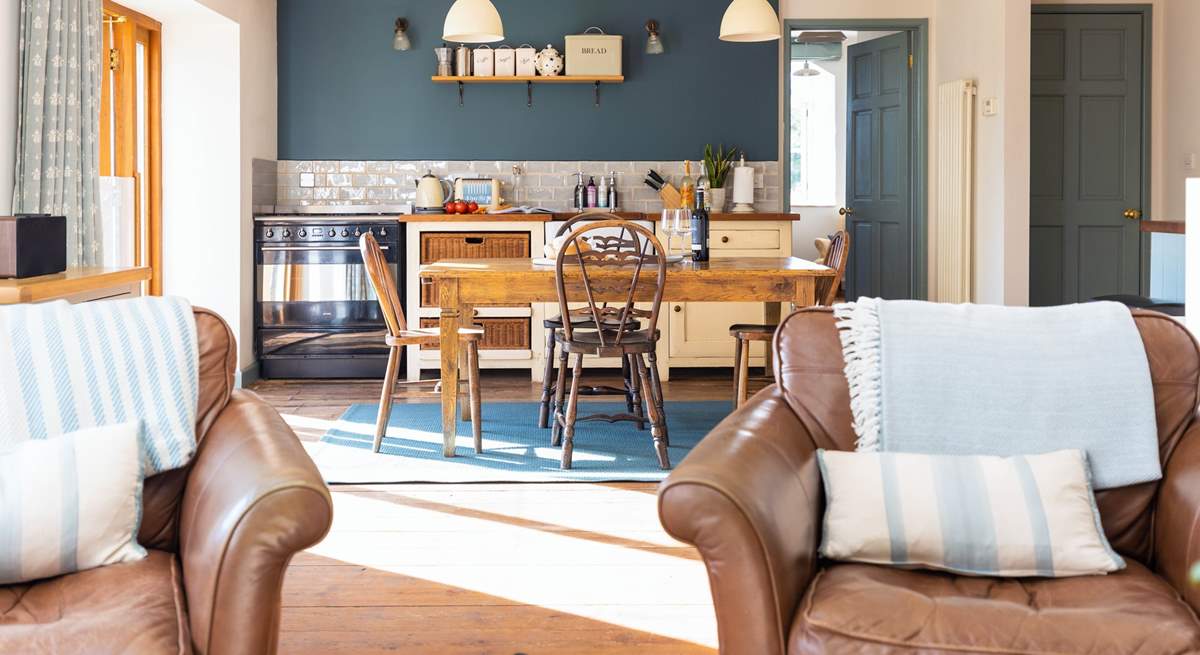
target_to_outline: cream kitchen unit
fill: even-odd
[[[402,216],[406,229],[406,314],[410,322],[427,328],[436,326],[440,310],[436,305],[437,291],[419,279],[419,266],[443,259],[540,256],[545,245],[567,215],[458,216]],[[733,323],[758,323],[776,321],[783,308],[755,303],[664,303],[659,326],[664,336],[659,348],[659,364],[665,379],[671,367],[731,367],[734,344],[727,330]],[[545,318],[559,313],[555,302],[516,306],[476,307],[476,320],[485,330],[479,365],[485,369],[527,369],[533,380],[541,382],[546,334],[542,324]],[[799,217],[786,214],[715,215],[711,227],[711,254],[716,258],[784,257],[792,254],[791,222]],[[410,346],[407,355],[407,379],[418,380],[423,370],[432,371],[439,367],[438,351]],[[755,344],[751,365],[763,365],[763,344]],[[647,226],[654,224],[652,216],[622,214]],[[619,366],[615,360],[597,362],[601,365]]]

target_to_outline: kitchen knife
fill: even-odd
[[[655,181],[661,186],[666,184],[666,180],[656,171],[651,168],[648,173],[648,177],[649,177]]]
[[[662,185],[655,181],[647,177],[644,181],[645,184],[651,188],[657,191],[661,191]]]

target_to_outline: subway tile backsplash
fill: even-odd
[[[402,204],[414,202],[417,179],[428,170],[441,178],[488,177],[500,179],[503,197],[512,204],[541,206],[554,210],[567,211],[571,208],[576,172],[597,178],[616,171],[621,211],[655,213],[663,207],[656,192],[643,184],[646,172],[653,168],[675,185],[683,175],[683,162],[641,161],[602,162],[589,161],[333,161],[283,160],[276,163],[275,210],[282,212],[294,207],[376,204]],[[776,161],[748,162],[762,178],[763,186],[755,189],[755,209],[769,213],[782,210],[780,167]],[[269,192],[269,184],[259,184],[259,169],[255,167],[255,211],[265,210],[260,202]],[[313,186],[301,186],[302,174],[311,175]],[[518,185],[513,173],[514,164],[523,170]],[[693,174],[698,174],[698,165],[693,161]]]

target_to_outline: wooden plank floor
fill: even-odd
[[[280,652],[285,654],[380,653],[536,655],[610,653],[681,655],[716,652],[716,628],[705,570],[695,550],[668,537],[658,522],[654,484],[429,484],[334,486],[335,513],[333,530],[323,542],[292,560],[284,586]],[[352,402],[377,402],[378,381],[262,381],[251,387],[281,412],[304,440],[316,440]],[[664,385],[667,400],[727,400],[732,390],[726,373],[689,373]],[[523,375],[484,371],[485,398],[492,400],[537,400],[540,391]],[[411,388],[400,393],[397,402],[433,402],[431,395]]]

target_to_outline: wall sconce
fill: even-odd
[[[656,55],[663,54],[664,48],[659,32],[659,25],[656,20],[651,19],[646,22],[645,27],[648,34],[645,51],[647,55]]]
[[[394,51],[407,51],[411,49],[411,42],[407,34],[409,24],[406,18],[401,17],[396,19],[395,24],[395,34],[393,44]]]

